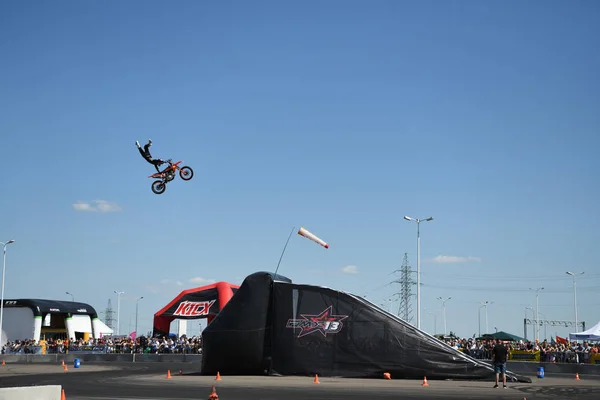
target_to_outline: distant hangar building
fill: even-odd
[[[37,299],[15,299],[13,300],[4,300],[4,305],[2,331],[2,340],[5,344],[7,340],[14,341],[31,339],[37,341],[53,338],[70,339],[80,339],[99,338],[105,335],[112,335],[112,329],[105,325],[98,317],[96,310],[89,304],[77,302]]]

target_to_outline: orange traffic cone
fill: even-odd
[[[5,360],[2,360],[2,364],[3,366],[6,365]]]
[[[170,370],[167,371],[167,375],[166,377],[167,379],[171,379],[172,377],[170,371]]]
[[[63,370],[66,371],[68,371],[67,365],[65,363],[63,366]]]
[[[318,376],[316,373],[315,376],[313,383],[316,384],[320,384],[320,382],[318,378]]]
[[[576,373],[575,380],[580,380],[580,378],[578,374],[579,373]]]
[[[389,380],[391,379],[391,377],[390,373],[386,372],[383,374],[384,378],[384,379]]]
[[[61,366],[65,366],[65,363],[63,359],[61,365]]]
[[[61,400],[66,400],[66,397],[64,389],[62,389],[61,394]]]
[[[217,393],[216,392],[214,384],[212,387],[212,391],[208,398],[208,400],[218,400],[219,398]]]
[[[426,376],[425,376],[423,381],[422,386],[429,386],[429,384],[428,384]]]
[[[215,380],[219,381],[222,380],[221,375],[220,377],[220,373],[218,370]]]

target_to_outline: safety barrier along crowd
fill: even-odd
[[[156,349],[144,348],[139,347],[135,348],[125,345],[87,345],[77,346],[71,346],[67,349],[50,349],[44,354],[41,346],[25,346],[15,350],[10,349],[5,351],[5,355],[29,355],[33,356],[52,355],[70,354],[75,355],[94,354],[99,355],[104,354],[127,355],[136,354],[138,357],[142,355],[154,355],[158,354],[163,355],[169,354],[176,355],[199,355],[202,353],[200,348],[189,346],[179,346],[174,348],[162,347]],[[514,361],[546,362],[555,363],[600,364],[600,353],[593,354],[576,351],[556,352],[547,352],[520,350],[513,350],[509,352],[509,360]],[[474,358],[482,360],[491,360],[491,351],[477,351],[460,349],[462,352],[467,353]]]
[[[595,364],[600,364],[600,354],[596,353],[589,353],[578,351],[569,350],[567,351],[547,351],[511,350],[509,353],[509,360],[514,361],[546,362],[555,363]],[[461,347],[460,351],[471,356],[472,357],[481,360],[491,360],[491,349],[472,350],[462,349]]]

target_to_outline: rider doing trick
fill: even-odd
[[[147,162],[155,166],[157,173],[150,175],[149,178],[157,179],[152,184],[152,189],[155,194],[162,194],[166,189],[166,184],[175,178],[178,170],[182,180],[189,181],[193,176],[193,171],[191,167],[183,165],[179,165],[183,162],[179,161],[173,163],[171,159],[166,160],[166,161],[160,158],[154,159],[149,150],[153,140],[149,139],[147,144],[142,148],[137,140],[136,144],[141,155]],[[162,171],[160,171],[159,166],[165,163],[169,165]]]
[[[161,158],[155,159],[153,159],[149,149],[152,144],[152,140],[150,139],[149,139],[147,144],[142,148],[139,143],[140,142],[136,141],[136,144],[140,153],[145,160],[149,163],[155,166],[156,169],[158,173],[162,173],[158,167],[166,162],[162,159]]]

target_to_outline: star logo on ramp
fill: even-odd
[[[286,328],[300,328],[300,332],[296,338],[300,338],[319,331],[325,338],[329,334],[334,334],[340,332],[343,326],[342,321],[349,317],[346,315],[332,315],[332,306],[330,306],[320,313],[316,315],[311,315],[301,314],[302,319],[290,319],[287,321]]]

